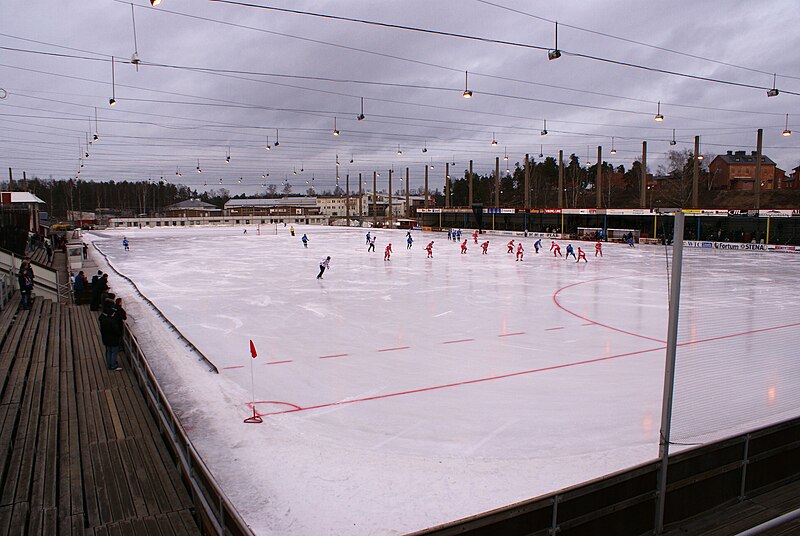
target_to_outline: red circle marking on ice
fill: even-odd
[[[583,281],[571,284],[560,288],[555,291],[552,298],[556,306],[567,313],[587,322],[590,322],[598,326],[632,336],[659,343],[664,344],[667,342],[665,341],[643,335],[628,331],[595,321],[589,318],[572,311],[561,305],[558,299],[558,295],[563,291],[572,287],[588,283],[592,283],[613,278],[602,278]]]

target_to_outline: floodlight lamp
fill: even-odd
[[[362,113],[357,116],[357,120],[360,121],[364,120],[365,119],[365,115]]]
[[[98,134],[96,132],[93,136],[93,141],[98,141],[100,139]]]
[[[423,153],[426,153],[427,152],[427,148],[425,146],[422,150]]]
[[[161,0],[150,0],[151,6],[155,7],[159,5],[161,2]]]
[[[774,97],[779,95],[779,91],[777,88],[773,88],[766,91],[768,97]]]
[[[227,156],[225,160],[226,164],[229,164],[230,162],[230,156]]]
[[[698,162],[699,161],[703,161],[704,160],[704,156],[701,154],[700,153],[697,157]]]
[[[110,97],[112,98],[109,98],[109,104],[110,106],[114,106],[116,103],[116,99],[114,97]]]
[[[473,92],[468,88],[468,71],[465,71],[465,89],[462,95],[465,99],[469,99],[473,96]]]
[[[610,152],[610,154],[617,154],[617,150],[614,148],[612,148]]]
[[[557,49],[551,49],[553,50],[548,50],[548,60],[553,60],[557,59],[561,57],[561,51]]]
[[[664,116],[660,113],[660,100],[658,103],[657,113],[654,119],[658,122],[662,122],[664,120]]]
[[[787,137],[791,136],[792,132],[791,130],[787,129],[785,129],[782,133],[783,136]]]
[[[545,129],[543,129],[540,134],[543,136],[548,134],[548,131]]]
[[[473,94],[473,92],[472,91],[467,89],[467,90],[464,91],[462,95],[466,99],[472,98]]]

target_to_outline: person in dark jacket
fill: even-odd
[[[25,311],[31,309],[31,295],[33,287],[33,281],[32,270],[27,262],[28,261],[23,261],[18,274],[18,281],[20,293],[22,301],[22,307]]]
[[[75,277],[73,285],[74,294],[75,298],[75,302],[77,303],[81,295],[88,284],[88,282],[83,271],[79,271],[78,275]]]
[[[111,310],[111,315],[102,315],[100,319],[100,330],[102,341],[106,349],[106,364],[108,369],[116,371],[122,370],[117,363],[117,354],[120,349],[122,334],[121,326],[116,316],[116,310]]]
[[[108,279],[108,275],[104,273],[103,275],[92,288],[92,298],[90,306],[90,310],[95,311],[99,310],[101,305],[101,301],[104,293],[109,288],[107,283]]]

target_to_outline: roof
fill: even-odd
[[[286,198],[268,199],[231,199],[224,204],[225,209],[239,207],[265,207],[294,206],[299,207],[306,206],[316,208],[317,204],[316,197],[284,197]]]
[[[212,204],[201,201],[198,199],[189,199],[166,207],[167,210],[178,209],[193,208],[213,210],[220,210]]]
[[[749,155],[744,151],[728,151],[727,154],[723,154],[716,156],[724,162],[728,164],[739,165],[756,164],[756,151],[752,151]],[[775,165],[775,162],[768,157],[762,154],[761,159],[762,164]]]
[[[29,192],[10,192],[11,195],[11,203],[14,204],[37,203],[42,204],[46,204],[45,202],[33,194]],[[9,192],[3,192],[4,194]]]

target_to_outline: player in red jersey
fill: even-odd
[[[385,249],[384,258],[385,261],[390,261],[390,259],[392,251],[391,243],[389,243],[386,247]]]
[[[461,245],[461,254],[466,254],[467,252],[467,240],[464,240],[462,244]]]
[[[473,234],[474,243],[477,244],[478,244],[478,232],[476,229]]]
[[[554,241],[551,241],[550,251],[553,251],[554,249],[557,245]]]
[[[516,255],[516,261],[521,261],[523,260],[524,252],[523,244],[519,243],[517,248]]]
[[[507,253],[513,253],[514,251],[514,240],[512,239],[507,245]]]
[[[551,250],[553,253],[554,257],[557,256],[563,256],[561,252],[560,246],[556,243],[552,241]]]
[[[595,244],[595,257],[599,255],[600,256],[602,257],[603,256],[602,249],[602,243],[599,241],[598,240]]]
[[[578,253],[576,262],[580,262],[581,259],[588,263],[587,259],[586,258],[585,253],[581,248],[579,245],[577,252]]]
[[[432,240],[425,248],[427,252],[427,257],[425,258],[432,258],[432,254],[433,246],[434,242]]]

